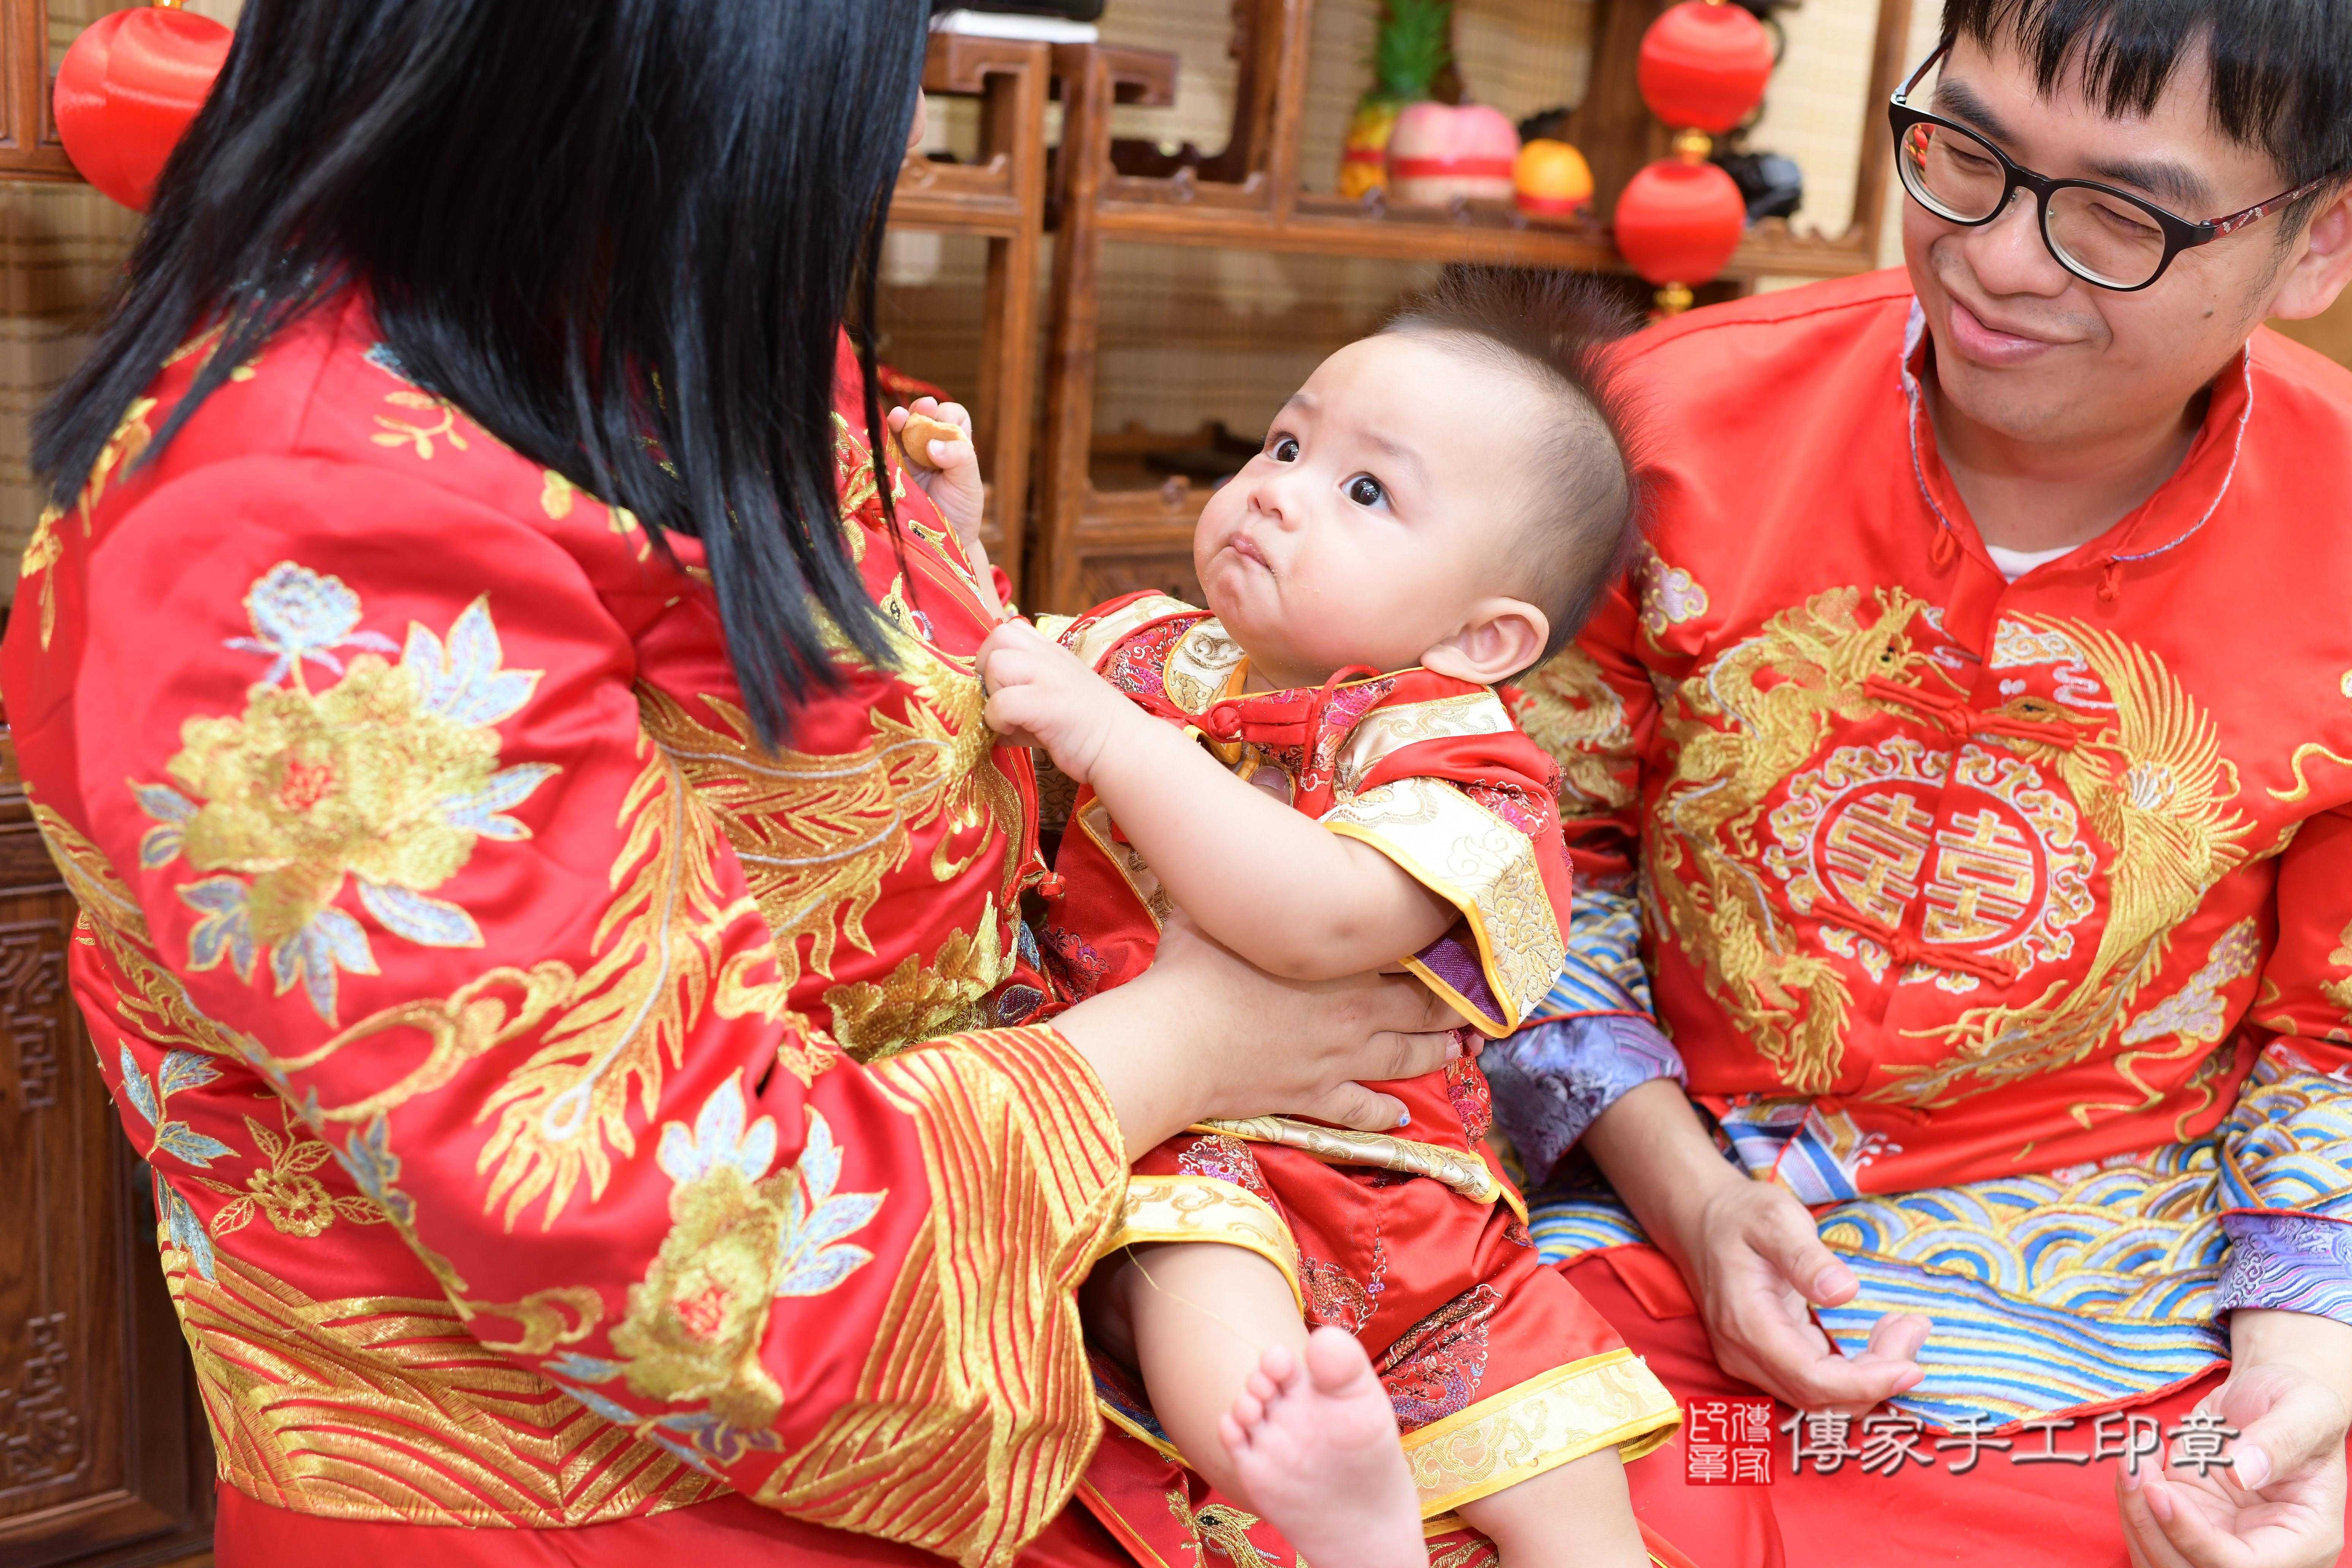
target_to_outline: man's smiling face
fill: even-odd
[[[2019,192],[2007,211],[1977,228],[1950,224],[1911,200],[1904,205],[1905,260],[1936,341],[1937,384],[1949,407],[1989,430],[2039,444],[2074,443],[2172,419],[2228,362],[2271,305],[2307,238],[2282,250],[2276,214],[2221,240],[2181,252],[2154,286],[2136,293],[2103,289],[2066,271],[2043,245],[2031,193]],[[2043,95],[2024,56],[2005,39],[1990,47],[1965,37],[1956,41],[1924,106],[1985,136],[2020,165],[2049,177],[2095,179],[2131,192],[2192,222],[2221,216],[2277,195],[2289,181],[2268,154],[2225,137],[2209,117],[2209,76],[2201,55],[2183,58],[2146,115],[2113,115],[2083,91],[2079,71],[2071,68]]]

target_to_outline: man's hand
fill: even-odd
[[[2340,1385],[2352,1374],[2352,1328],[2305,1314],[2242,1309],[2232,1316],[2232,1373],[2198,1409],[2237,1435],[2224,1451],[2228,1465],[2185,1467],[2177,1436],[2170,1466],[2128,1469],[2117,1478],[2117,1500],[2133,1568],[2330,1568],[2344,1545],[2347,1428],[2352,1417]]]
[[[1003,606],[995,604],[991,566],[980,533],[986,498],[972,435],[972,419],[962,404],[945,403],[928,396],[889,410],[885,419],[895,438],[902,437],[910,419],[919,415],[927,426],[950,427],[955,434],[952,439],[934,436],[916,450],[901,445],[909,460],[909,472],[955,532],[991,608],[1001,615]]]
[[[1698,1305],[1721,1368],[1801,1409],[1858,1414],[1917,1384],[1923,1374],[1914,1359],[1930,1326],[1919,1313],[1889,1314],[1873,1326],[1864,1355],[1844,1358],[1811,1320],[1808,1307],[1839,1305],[1855,1296],[1859,1283],[1821,1240],[1811,1214],[1785,1187],[1748,1178],[1721,1156],[1677,1082],[1664,1078],[1641,1084],[1603,1111],[1583,1136],[1583,1144],[1655,1242],[1675,1261]]]
[[[989,727],[1011,743],[1045,748],[1061,772],[1078,784],[1091,783],[1101,761],[1118,735],[1139,736],[1166,728],[1139,710],[1113,687],[1066,649],[1044,637],[1025,622],[1009,621],[998,626],[978,650],[977,666],[987,699],[983,716]]]
[[[1832,1306],[1853,1299],[1859,1284],[1821,1241],[1811,1216],[1791,1193],[1772,1184],[1744,1180],[1721,1187],[1698,1212],[1696,1224],[1683,1240],[1684,1266],[1722,1369],[1802,1409],[1858,1415],[1918,1384],[1924,1374],[1914,1360],[1931,1325],[1920,1313],[1889,1314],[1873,1326],[1864,1355],[1847,1359],[1811,1321],[1809,1306]]]

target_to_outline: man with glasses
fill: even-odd
[[[1639,1509],[1706,1568],[1925,1552],[1931,1561],[2211,1568],[2325,1568],[2343,1552],[2346,1430],[2352,1404],[2352,376],[2259,326],[2326,310],[2352,277],[2352,5],[2344,0],[1948,0],[1941,46],[1888,107],[1906,203],[1904,270],[1697,311],[1633,343],[1628,368],[1651,412],[1652,553],[1573,650],[1528,681],[1522,718],[1559,751],[1580,886],[1575,952],[1546,1022],[1486,1052],[1500,1121],[1549,1195],[1535,1234],[1686,1405],[1684,1457],[1629,1470]]]

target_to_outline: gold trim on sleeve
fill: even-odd
[[[787,1458],[758,1490],[757,1500],[810,1521],[883,1537],[977,1567],[1005,1564],[1062,1509],[1092,1455],[1100,1429],[1074,1293],[1116,1224],[1129,1177],[1114,1110],[1093,1072],[1055,1030],[1034,1027],[972,1034],[916,1047],[869,1068],[872,1079],[917,1125],[928,1184],[926,1220],[901,1269],[855,1391],[806,1447]]]
[[[1619,1349],[1554,1369],[1405,1436],[1404,1447],[1427,1521],[1612,1445],[1629,1463],[1667,1443],[1683,1418],[1663,1384],[1630,1349]]]
[[[1461,789],[1442,780],[1414,777],[1382,784],[1338,805],[1320,819],[1329,831],[1370,844],[1461,912],[1472,930],[1490,986],[1502,1011],[1501,1018],[1464,1016],[1494,1038],[1508,1034],[1549,992],[1565,963],[1566,944],[1535,858],[1534,842],[1523,832],[1473,802]],[[1447,987],[1440,993],[1465,1008],[1467,1005]]]
[[[1328,1163],[1385,1169],[1430,1178],[1482,1205],[1505,1200],[1524,1221],[1527,1213],[1519,1199],[1476,1153],[1454,1148],[1274,1116],[1202,1122],[1192,1129],[1296,1149]]]
[[[1199,1175],[1136,1173],[1129,1176],[1127,1196],[1117,1226],[1102,1248],[1105,1254],[1132,1246],[1165,1243],[1217,1243],[1239,1247],[1265,1258],[1282,1272],[1303,1318],[1306,1310],[1297,1244],[1287,1225],[1265,1200],[1244,1188],[1217,1178]]]

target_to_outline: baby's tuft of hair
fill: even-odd
[[[1504,374],[1516,374],[1538,395],[1535,412],[1549,418],[1549,428],[1532,436],[1536,456],[1523,542],[1523,596],[1546,613],[1551,626],[1542,659],[1549,659],[1577,634],[1603,594],[1630,567],[1640,539],[1638,486],[1629,451],[1630,414],[1610,367],[1610,348],[1633,328],[1633,319],[1596,280],[1575,273],[1456,264],[1446,268],[1431,287],[1406,300],[1382,331],[1439,336],[1458,342]]]

